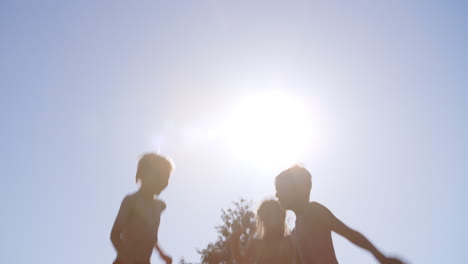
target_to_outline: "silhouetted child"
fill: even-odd
[[[241,232],[241,228],[239,224],[235,223],[232,228],[231,243],[231,247],[234,259],[237,264],[287,264],[292,263],[292,246],[290,237],[285,222],[285,211],[281,209],[279,203],[274,200],[267,200],[262,203],[257,211],[257,227],[254,237],[248,241],[246,250],[244,255],[239,248],[239,243]]]
[[[312,185],[311,174],[304,168],[296,165],[280,173],[276,178],[276,195],[283,210],[292,210],[296,215],[296,224],[291,236],[294,249],[294,259],[296,264],[308,264],[312,263],[323,264],[338,264],[335,254],[333,245],[331,232],[333,231],[343,236],[356,245],[371,252],[378,261],[383,264],[401,264],[401,260],[386,257],[369,241],[360,233],[348,227],[338,219],[324,206],[316,202],[309,202],[309,198]]]
[[[149,264],[153,249],[157,250],[161,257],[168,264],[172,263],[172,259],[162,251],[158,245],[158,231],[160,223],[160,218],[162,211],[166,208],[166,204],[162,200],[155,199],[155,195],[158,195],[167,187],[169,178],[173,167],[171,162],[163,156],[157,154],[149,153],[142,156],[139,161],[136,176],[136,181],[141,183],[138,191],[125,197],[122,202],[120,209],[114,223],[111,233],[111,240],[117,252],[117,257],[113,264]]]

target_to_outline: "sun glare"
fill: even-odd
[[[291,165],[299,160],[309,144],[311,136],[311,130],[310,117],[304,104],[298,98],[279,92],[266,93],[251,95],[244,98],[237,104],[230,114],[225,123],[224,130],[225,138],[234,155],[243,160],[253,163],[259,167],[268,168],[280,168]]]

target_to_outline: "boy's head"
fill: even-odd
[[[285,210],[293,210],[305,202],[309,201],[310,193],[312,185],[311,176],[310,172],[306,168],[296,165],[285,170],[278,175],[275,180],[276,194],[281,206]]]
[[[150,189],[153,193],[158,195],[167,187],[169,178],[173,168],[172,162],[165,157],[158,154],[152,153],[147,153],[142,156],[139,161],[138,164],[136,176],[136,182],[141,181],[141,186]]]

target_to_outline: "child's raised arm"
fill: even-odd
[[[124,248],[121,239],[121,233],[124,228],[126,225],[131,212],[132,205],[131,204],[131,198],[128,196],[123,199],[119,211],[114,223],[113,228],[112,228],[110,237],[111,241],[115,248],[117,252],[122,253]]]
[[[371,252],[378,261],[382,264],[403,264],[402,261],[395,258],[389,258],[384,255],[364,236],[359,232],[352,229],[346,225],[332,214],[330,210],[324,206],[316,202],[315,212],[319,214],[320,218],[324,220],[331,228],[335,232],[346,238],[354,244]]]

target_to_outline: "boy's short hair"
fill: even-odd
[[[136,177],[136,181],[141,180],[142,180],[142,175],[149,171],[154,170],[159,172],[166,173],[169,175],[172,171],[174,167],[173,163],[167,158],[159,154],[153,153],[145,153],[140,158],[138,163]]]
[[[283,171],[276,177],[276,181],[280,180],[287,180],[288,182],[292,182],[294,185],[299,186],[305,186],[310,192],[310,190],[312,186],[312,177],[310,173],[307,169],[300,165],[295,165]]]

